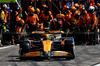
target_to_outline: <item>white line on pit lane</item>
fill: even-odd
[[[99,64],[93,65],[96,66],[100,66],[100,62]]]
[[[0,47],[0,49],[4,49],[9,48],[14,46],[13,44],[12,46]]]

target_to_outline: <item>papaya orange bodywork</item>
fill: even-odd
[[[36,51],[34,52],[30,52],[25,54],[26,57],[32,56],[30,57],[35,56],[40,56],[40,51]]]
[[[46,40],[42,41],[43,46],[43,50],[46,51],[50,51],[51,50],[51,46],[52,42],[51,40]]]

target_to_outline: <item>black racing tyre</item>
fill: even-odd
[[[75,58],[75,55],[73,47],[74,45],[73,46],[73,41],[67,40],[65,40],[64,50],[67,52],[70,52],[71,53],[71,57],[66,57],[66,60],[73,59]]]
[[[20,60],[25,60],[26,59],[23,55],[24,53],[28,53],[30,50],[30,46],[29,41],[23,41],[25,42],[20,42],[20,49],[19,53],[20,57],[19,55]]]
[[[70,57],[66,57],[66,60],[70,60],[75,58],[75,54],[72,48],[71,52],[72,56]]]
[[[21,42],[20,45],[20,50],[21,48],[20,52],[21,54],[26,53],[28,53],[30,50],[30,46],[29,41],[23,41],[25,42]]]
[[[73,50],[73,43],[72,45],[73,41],[65,40],[64,50],[70,52],[71,50],[72,48]]]

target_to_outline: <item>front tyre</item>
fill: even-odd
[[[24,53],[28,53],[30,50],[30,45],[28,41],[23,41],[25,42],[20,42],[19,55],[20,59],[22,60],[24,56]]]
[[[75,54],[73,48],[71,51],[71,57],[66,57],[66,61],[67,60],[75,59]]]

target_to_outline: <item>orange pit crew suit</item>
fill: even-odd
[[[37,8],[37,12],[38,18],[40,15],[40,10],[41,9]]]
[[[90,6],[89,9],[90,22],[90,45],[91,44],[95,44],[96,43],[96,39],[97,29],[96,28],[98,23],[97,20],[98,22],[96,15],[94,13],[94,7],[92,6]],[[92,35],[91,33],[92,31],[93,33]]]
[[[82,8],[81,16],[80,16],[82,20],[81,25],[78,27],[80,27],[80,31],[83,32],[81,36],[82,36],[83,40],[82,38],[82,44],[87,44],[88,41],[89,43],[89,35],[88,30],[90,26],[90,17],[86,10],[84,9],[86,8]],[[85,32],[85,33],[84,34],[84,32]],[[85,39],[84,40],[84,38],[85,38]]]
[[[20,18],[18,13],[17,11],[15,15],[16,17],[16,24],[15,25],[16,33],[21,33],[22,29],[22,28],[24,24],[25,23],[23,19]],[[19,35],[14,35],[15,38],[11,40],[13,41],[11,42],[15,42],[19,40],[20,36]]]
[[[39,21],[37,24],[37,29],[43,30],[43,26],[41,26],[42,24],[41,22],[41,25]],[[40,15],[40,9],[38,7],[36,13],[38,16],[39,18]]]
[[[80,30],[79,26],[81,25],[82,21],[80,17],[80,14],[76,11],[75,10],[74,16],[71,17],[72,26],[71,24],[72,28],[71,26],[72,35],[75,39],[75,43],[78,44],[82,39],[81,35],[82,36],[83,35],[79,34],[78,33]],[[74,35],[74,33],[75,33],[75,34]],[[76,33],[76,32],[77,32],[77,33]]]
[[[89,12],[90,20],[91,25],[90,26],[90,31],[91,29],[92,31],[97,24],[97,20],[98,22],[96,15],[94,13],[90,14]]]
[[[64,20],[65,16],[64,14],[57,14],[56,18],[57,16],[57,28],[58,30],[63,28],[64,23],[65,19]]]
[[[8,11],[6,11],[7,7],[7,5],[5,4],[3,5],[4,17],[4,22],[7,23],[8,13]]]
[[[0,22],[4,23],[5,22],[4,17],[5,19],[5,14],[3,10],[0,10]]]
[[[26,19],[26,26],[29,26],[29,31],[33,31],[37,30],[37,23],[39,20],[38,15],[33,12],[35,12],[34,8],[29,8],[29,12],[30,12]]]
[[[82,5],[81,3],[78,8],[78,9],[80,13],[81,14],[83,6]]]
[[[18,13],[17,10],[15,15],[16,17],[16,32],[19,33],[21,32],[22,28],[22,27],[24,24],[24,20],[20,18]]]
[[[5,7],[5,11],[4,9],[5,14],[4,18],[5,24],[7,29],[9,29],[9,18],[8,20],[9,16],[8,11],[6,11],[7,7],[6,3],[5,5],[4,3]]]
[[[72,16],[74,16],[74,14],[76,10],[76,9],[73,5],[70,9],[71,13],[72,11]]]
[[[66,9],[69,8],[65,5],[64,5],[62,10],[62,14],[66,14]]]
[[[49,29],[50,29],[51,23],[53,20],[53,16],[51,11],[49,11],[48,6],[47,7],[44,3],[43,8],[43,10],[40,15],[40,20],[42,24],[43,22],[43,26],[45,30],[46,28]]]
[[[71,17],[72,26],[71,24],[72,28],[72,30],[76,30],[74,29],[79,30],[80,30],[79,27],[81,25],[82,21],[80,17],[80,14],[76,11],[75,10],[74,16]]]
[[[5,14],[4,20],[6,24],[8,20],[7,21],[8,15],[8,11],[6,11]]]
[[[71,18],[72,12],[70,11],[68,6],[64,5],[62,12],[65,16],[65,19],[63,28],[64,32],[66,29],[70,29],[71,27]],[[71,10],[74,11],[75,11],[75,7],[71,7]]]
[[[69,10],[65,16],[64,29],[64,30],[72,28],[71,27],[71,16],[72,14]]]
[[[81,31],[88,31],[90,24],[90,17],[86,10],[83,10],[81,14],[81,16],[82,22],[80,28],[81,26]]]
[[[7,5],[6,4],[2,5],[2,6],[0,14],[0,22],[3,24],[1,25],[6,27],[4,29],[5,31],[7,26],[9,28],[7,23],[8,19],[7,20],[8,16],[8,11],[6,11],[7,7]]]
[[[73,5],[70,9],[71,13],[72,13],[71,16],[73,18],[76,11],[76,9]],[[70,26],[73,26],[72,21],[71,22],[72,25]]]
[[[72,11],[71,18],[71,24],[70,22],[71,26],[70,30],[73,30],[75,27],[75,21],[77,24],[77,20],[75,19],[75,15],[78,15],[78,12],[74,6],[73,5],[70,9],[71,13]],[[73,20],[74,20],[74,21],[73,22]]]

